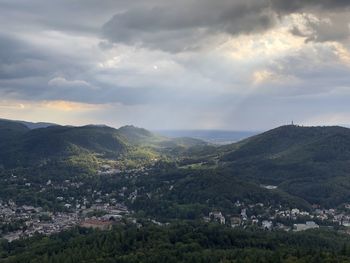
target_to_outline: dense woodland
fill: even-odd
[[[329,231],[313,231],[302,233],[290,234],[282,232],[270,232],[258,230],[249,230],[233,229],[215,224],[205,224],[194,222],[181,222],[161,227],[146,223],[141,228],[129,224],[117,226],[111,231],[103,232],[78,228],[49,237],[38,236],[28,240],[21,240],[10,243],[2,242],[0,248],[0,257],[4,263],[39,263],[53,262],[57,263],[96,262],[125,262],[129,263],[138,262],[238,262],[350,262],[350,256],[349,237]]]

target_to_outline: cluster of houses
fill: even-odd
[[[127,207],[119,202],[109,194],[89,188],[85,188],[85,195],[80,197],[74,197],[70,193],[85,186],[83,182],[76,182],[69,180],[65,180],[60,183],[49,180],[43,183],[31,183],[25,178],[17,178],[17,176],[12,175],[10,179],[15,183],[22,183],[26,187],[36,189],[41,193],[56,191],[60,194],[56,198],[56,203],[63,208],[62,212],[50,212],[46,211],[41,207],[25,206],[27,205],[19,206],[10,200],[5,202],[0,201],[0,239],[4,238],[11,241],[24,237],[31,237],[36,233],[48,235],[65,230],[77,225],[85,227],[103,229],[108,229],[114,224],[120,221],[125,217],[132,218]],[[104,164],[100,168],[96,174],[100,176],[108,176],[120,174],[122,171],[114,165]],[[123,171],[123,175],[127,178],[134,178],[141,174],[148,175],[148,168],[142,167]],[[134,202],[138,195],[137,190],[130,193],[127,187],[123,187],[115,192],[125,200],[127,199]],[[99,211],[98,216],[91,216],[97,211]]]
[[[63,231],[75,226],[79,225],[83,227],[104,229],[109,229],[114,224],[122,220],[126,216],[131,215],[127,207],[121,204],[109,205],[111,204],[94,204],[88,209],[75,209],[70,212],[56,212],[56,213],[44,211],[44,208],[22,205],[24,206],[17,206],[14,202],[10,201],[8,202],[0,202],[0,238],[6,239],[10,242],[19,238],[30,237],[37,234],[49,235]],[[95,213],[100,212],[101,216],[90,216],[91,213]]]
[[[321,226],[337,226],[350,227],[350,204],[345,206],[345,210],[329,209],[320,209],[319,206],[315,206],[311,212],[303,211],[297,208],[289,209],[275,208],[259,203],[250,205],[246,205],[237,201],[235,204],[236,208],[240,208],[240,213],[232,215],[228,214],[224,215],[221,211],[217,210],[210,212],[208,216],[203,218],[205,222],[216,222],[222,224],[228,225],[234,228],[239,227],[256,226],[262,229],[267,230],[301,231],[312,229],[317,229]]]
[[[245,212],[242,211],[241,215],[229,216],[227,222],[221,211],[213,211],[215,212],[210,212],[208,217],[204,217],[204,221],[209,222],[216,222],[221,224],[228,225],[227,224],[234,228],[237,227],[246,227],[250,225],[258,226],[262,229],[267,230],[271,230],[275,229],[288,231],[292,230],[297,231],[301,231],[311,229],[319,228],[319,225],[312,221],[307,221],[304,223],[293,224],[293,227],[290,227],[283,224],[277,222],[271,218],[270,220],[262,220],[260,216],[252,216],[249,218],[244,216]]]
[[[67,190],[82,188],[84,184],[80,182],[72,182],[66,179],[63,183],[57,184],[49,180],[41,186],[41,191],[61,190],[62,196],[57,196],[56,200],[66,208],[66,212],[54,213],[46,211],[41,207],[25,206],[18,206],[13,201],[0,202],[0,237],[12,241],[22,237],[29,237],[37,233],[48,235],[65,230],[77,225],[84,227],[107,230],[126,217],[130,218],[130,212],[127,207],[116,200],[128,200],[133,204],[143,188],[132,191],[125,186],[116,191],[115,199],[109,194],[89,188],[85,192],[86,196],[80,196],[74,200],[73,196],[68,197]],[[208,222],[215,222],[233,227],[239,227],[256,226],[262,229],[269,230],[302,231],[332,224],[346,227],[350,227],[350,204],[345,205],[344,210],[330,209],[322,209],[318,206],[314,206],[312,211],[303,211],[297,208],[289,209],[268,205],[262,203],[248,204],[238,201],[233,205],[237,213],[226,214],[218,210],[212,210],[204,220]],[[148,175],[148,168],[143,167],[136,169],[123,171],[123,175],[127,178],[134,178],[141,174]],[[97,174],[101,176],[120,174],[120,170],[109,165],[102,165]],[[263,185],[267,189],[275,189],[275,186]],[[169,191],[173,190],[174,186],[169,181]],[[32,183],[26,182],[25,187],[33,187]],[[16,227],[1,227],[15,223]],[[153,224],[164,225],[161,223],[153,220]],[[151,193],[147,193],[147,197],[151,198]],[[119,199],[117,195],[124,198]]]
[[[113,175],[121,173],[121,170],[117,168],[114,168],[110,165],[105,164],[100,167],[100,170],[97,171],[97,175],[103,176],[106,175]]]

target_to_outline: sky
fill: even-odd
[[[53,122],[72,125],[105,124],[116,127],[130,124],[154,130],[173,129],[264,130],[293,122],[303,125],[350,125],[350,0],[214,0],[132,0],[0,0],[0,118]]]

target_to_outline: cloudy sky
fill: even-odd
[[[350,0],[214,0],[132,0],[0,0],[0,117],[33,121],[44,121],[80,125],[91,123],[111,125],[117,127],[128,123],[151,129],[198,129],[263,130],[294,121],[306,125],[350,125]]]

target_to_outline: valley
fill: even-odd
[[[350,199],[348,167],[350,148],[347,143],[350,134],[350,130],[339,127],[311,127],[283,126],[233,144],[217,145],[204,142],[198,139],[184,138],[170,139],[133,126],[128,126],[117,129],[104,126],[67,127],[57,126],[30,129],[21,123],[2,120],[0,126],[2,152],[0,156],[0,234],[6,244],[58,235],[62,232],[74,232],[77,227],[103,231],[125,226],[140,228],[153,226],[165,228],[181,222],[192,222],[196,224],[212,224],[235,230],[279,232],[290,233],[316,231],[332,231],[344,239],[350,232]]]

